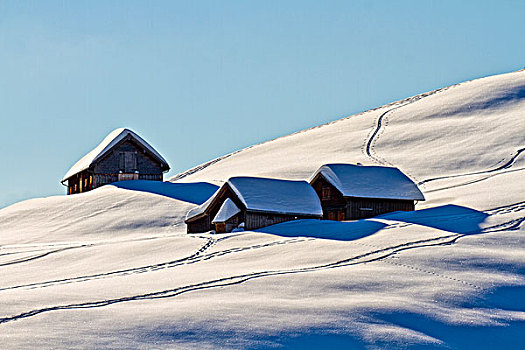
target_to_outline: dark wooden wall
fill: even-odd
[[[195,233],[206,232],[216,228],[211,222],[218,212],[221,206],[227,198],[230,198],[242,211],[234,217],[232,221],[228,221],[226,227],[227,232],[242,222],[245,222],[245,230],[252,230],[283,222],[297,219],[318,218],[313,216],[305,216],[287,215],[268,213],[248,212],[231,187],[226,183],[219,191],[214,200],[208,208],[205,215],[201,217],[192,220],[186,221],[188,233]]]
[[[134,173],[138,171],[137,179],[142,180],[146,180],[163,181],[163,171],[160,163],[152,157],[138,144],[131,139],[128,139],[123,141],[115,147],[102,158],[98,160],[94,166],[75,175],[68,179],[68,194],[80,193],[88,191],[101,186],[119,181],[119,173],[122,172]],[[133,156],[126,158],[125,154]]]
[[[234,192],[226,182],[221,188],[215,197],[214,201],[210,205],[206,211],[205,215],[201,218],[186,221],[188,233],[200,233],[209,231],[214,229],[214,225],[211,222],[218,212],[220,208],[226,199],[230,198],[241,211],[241,215],[238,215],[240,222],[244,221],[244,216],[245,208],[243,204]]]
[[[215,223],[214,226],[216,232],[219,233],[231,232],[233,229],[237,228],[240,223],[242,222],[242,218],[245,217],[245,213],[242,211],[222,223]]]
[[[116,147],[104,157],[98,161],[94,168],[94,174],[117,174],[121,171],[130,170],[130,172],[134,172],[136,170],[141,174],[158,175],[162,175],[163,172],[159,163],[147,153],[145,153],[143,148],[131,140],[127,140]],[[125,169],[125,165],[121,160],[121,154],[126,152],[131,152],[136,154],[136,169],[129,169]]]
[[[251,212],[247,212],[246,215],[245,226],[245,230],[253,230],[276,224],[293,220],[302,219],[319,219],[318,217],[310,216],[285,215],[281,214],[265,213]]]
[[[116,174],[94,174],[94,180],[95,188],[118,181],[118,173]]]
[[[353,220],[373,217],[379,215],[396,211],[411,211],[415,210],[415,205],[413,200],[378,199],[370,198],[357,198],[349,197],[347,200],[346,210],[345,214],[346,220]]]
[[[79,173],[75,175],[68,179],[68,185],[67,183],[68,190],[68,194],[72,194],[85,192],[95,188],[94,179],[94,175],[88,170]]]
[[[211,225],[210,220],[208,215],[206,215],[206,216],[190,222],[186,222],[187,228],[187,232],[190,233],[203,233],[211,230]]]
[[[372,198],[345,197],[332,185],[322,176],[318,176],[310,183],[320,198],[323,209],[323,218],[327,220],[354,220],[372,217],[386,213],[396,211],[411,211],[415,210],[415,204],[413,200],[378,199]]]
[[[319,175],[311,182],[311,184],[320,199],[323,210],[323,219],[328,220],[346,220],[345,209],[347,202],[340,192],[323,177]]]

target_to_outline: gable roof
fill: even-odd
[[[169,166],[165,159],[150,145],[143,139],[131,130],[124,128],[118,128],[110,133],[100,144],[75,163],[65,175],[61,181],[62,183],[72,176],[82,171],[87,169],[99,159],[109,152],[114,146],[127,137],[130,136],[147,150],[162,163],[165,165],[166,170],[169,170]]]
[[[384,199],[417,200],[425,200],[424,196],[415,183],[411,180],[397,168],[378,166],[365,166],[349,164],[327,164],[320,167],[313,175],[310,179],[310,183],[320,174],[331,184],[345,197],[377,198]]]
[[[248,177],[232,177],[228,182],[239,198],[249,211],[253,211],[270,212],[284,214],[311,215],[323,216],[320,201],[314,189],[305,181],[296,181],[264,178]]]
[[[212,223],[217,223],[224,222],[231,218],[241,211],[230,198],[227,198],[222,205],[215,217],[213,218]]]
[[[321,217],[323,213],[320,201],[314,189],[305,181],[297,181],[252,177],[231,177],[224,186],[229,186],[247,210],[253,212],[263,212],[288,215],[294,215],[317,216]],[[187,215],[186,220],[197,217],[205,213],[221,191],[222,187],[207,201],[200,206],[189,211]]]
[[[205,213],[206,211],[216,199],[218,194],[220,193],[224,186],[224,185],[216,191],[210,198],[200,205],[195,207],[188,211],[187,215],[186,216],[186,221],[190,219],[198,217]]]

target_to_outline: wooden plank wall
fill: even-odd
[[[396,211],[411,211],[415,210],[415,205],[413,200],[402,200],[384,199],[362,198],[347,198],[346,213],[346,220],[352,220],[372,217],[386,213]]]
[[[203,233],[211,230],[211,221],[208,215],[205,216],[195,221],[187,223],[187,232],[190,233]]]
[[[280,223],[298,219],[310,219],[316,217],[306,216],[285,215],[279,214],[265,213],[261,213],[247,212],[246,215],[245,226],[245,230],[252,230]]]
[[[244,206],[233,190],[230,187],[227,182],[219,191],[214,200],[207,209],[205,218],[201,219],[193,220],[187,222],[187,232],[195,233],[202,232],[206,232],[215,229],[211,222],[217,214],[225,200],[229,198],[234,202],[237,207],[241,209],[241,213],[239,216],[239,220],[244,220]],[[198,222],[198,225],[193,223]]]

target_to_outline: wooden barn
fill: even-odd
[[[169,167],[166,161],[155,149],[139,136],[129,129],[119,128],[110,133],[99,145],[82,158],[69,170],[60,182],[68,188],[67,193],[72,194],[85,192],[104,185],[118,181],[127,180],[147,180],[162,181],[164,172],[168,171]]]
[[[235,228],[242,227],[246,230],[252,230],[279,223],[297,219],[322,219],[322,209],[320,201],[312,187],[305,181],[295,181],[250,177],[233,177],[228,180],[211,198],[200,206],[193,209],[188,213],[186,220],[188,234],[214,230],[219,233],[230,232]]]
[[[367,218],[394,211],[411,211],[415,210],[416,201],[423,201],[425,198],[415,183],[411,180],[397,168],[377,166],[365,166],[349,164],[328,164],[320,167],[311,178],[309,182],[315,190],[321,201],[324,219],[341,221]]]

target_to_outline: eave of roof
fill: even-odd
[[[260,213],[268,213],[295,216],[318,217],[322,217],[323,214],[321,205],[316,193],[310,185],[304,181],[300,181],[282,180],[261,178],[243,177],[232,177],[211,197],[203,204],[190,210],[187,214],[185,222],[188,223],[193,222],[205,216],[208,209],[214,202],[219,195],[228,187],[233,191],[244,207],[247,212]],[[235,185],[236,179],[248,179],[254,181],[281,181],[289,183],[304,183],[305,186],[301,185],[304,189],[308,189],[311,195],[311,200],[315,200],[317,205],[309,210],[296,211],[292,210],[280,210],[272,208],[268,206],[264,208],[258,208],[250,205],[249,201],[247,201],[241,190]]]
[[[349,164],[326,164],[322,166],[310,177],[309,182],[311,183],[319,176],[321,176],[338,190],[344,197],[351,198],[372,198],[383,199],[406,200],[416,200],[425,201],[424,196],[415,183],[411,180],[397,168],[378,166],[365,166]],[[387,181],[394,182],[391,188],[384,188]],[[344,173],[345,168],[352,173]],[[346,181],[340,178],[346,176]],[[351,182],[349,178],[353,178]]]
[[[127,137],[130,136],[156,157],[161,163],[165,164],[165,171],[169,170],[169,166],[167,162],[156,150],[137,134],[130,130],[125,128],[119,128],[110,133],[100,144],[74,164],[65,175],[61,181],[63,184],[67,179],[91,167],[94,163],[105,155],[115,146],[121,141]]]
[[[285,215],[307,216],[318,217],[322,217],[323,213],[320,201],[312,187],[305,181],[297,181],[276,179],[249,177],[232,177],[227,182],[249,212],[270,213]],[[242,192],[236,183],[243,180],[254,181],[259,181],[266,186],[272,187],[276,193],[276,195],[280,193],[274,185],[278,183],[296,187],[297,192],[296,193],[298,199],[301,192],[305,195],[304,200],[316,201],[316,205],[311,204],[308,209],[302,201],[301,202],[303,206],[300,210],[295,211],[281,210],[274,208],[266,202],[266,206],[262,208],[255,204],[255,206],[252,200],[247,200]],[[292,203],[297,207],[299,203]],[[264,182],[268,182],[265,185]]]

